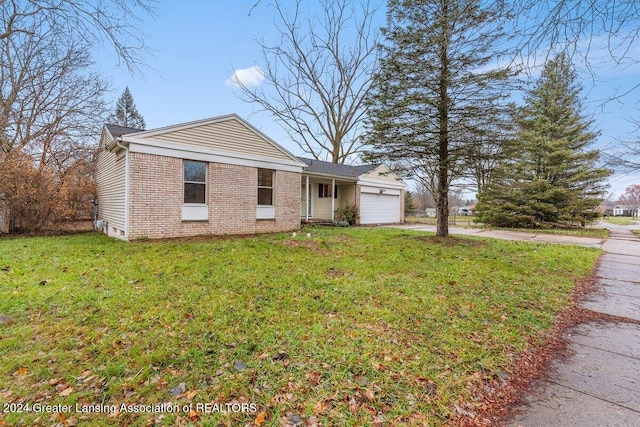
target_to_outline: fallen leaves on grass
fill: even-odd
[[[188,411],[188,417],[190,421],[196,421],[198,420],[200,416],[199,413],[192,409]]]
[[[258,413],[254,421],[254,424],[257,426],[261,426],[266,420],[266,414],[263,410],[262,412]]]
[[[70,395],[75,390],[71,387],[67,387],[69,388],[66,388],[59,393],[59,396],[65,397]]]

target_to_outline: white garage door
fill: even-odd
[[[360,224],[373,224],[396,223],[400,221],[400,196],[396,195],[373,193],[361,193],[360,220]]]

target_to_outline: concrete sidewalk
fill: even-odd
[[[606,226],[611,229],[610,238],[601,246],[604,251],[597,273],[597,285],[594,292],[580,305],[588,310],[620,317],[622,321],[603,322],[582,324],[565,333],[571,355],[567,360],[552,362],[549,378],[543,383],[534,385],[525,399],[526,403],[508,425],[512,427],[621,426],[640,426],[640,325],[631,321],[640,321],[640,240],[631,233],[630,229],[639,227]]]

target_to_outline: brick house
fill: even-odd
[[[309,219],[301,194],[313,194],[310,181],[317,185],[333,181],[350,186],[355,199],[359,178],[315,173],[307,162],[296,157],[238,116],[232,114],[150,130],[142,130],[112,125],[104,125],[99,146],[96,172],[98,224],[107,235],[126,240],[145,238],[179,237],[212,234],[249,234],[295,230],[300,227],[301,218]],[[381,195],[386,191],[400,192],[399,180],[391,182],[381,166],[367,167],[367,172],[384,173],[384,179],[371,175],[368,180],[384,186],[386,181],[395,188],[377,190]],[[325,204],[334,201],[319,193]],[[304,169],[309,170],[303,183]],[[400,216],[394,217],[392,222],[399,222]],[[301,193],[306,182],[307,192]]]
[[[209,234],[248,234],[291,230],[300,227],[299,198],[300,178],[304,163],[235,114],[146,131],[105,124],[99,148],[96,177],[98,200],[98,217],[107,235],[123,239],[176,237]]]

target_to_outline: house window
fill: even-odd
[[[269,169],[264,169],[258,168],[258,205],[265,206],[273,206],[273,183],[274,171]]]
[[[184,160],[184,204],[206,204],[206,163],[194,161]]]
[[[334,190],[332,193],[331,189],[331,185],[330,184],[326,184],[320,183],[319,186],[318,197],[321,198],[331,198],[333,192],[333,197],[337,199],[338,190],[337,186],[334,186]]]

